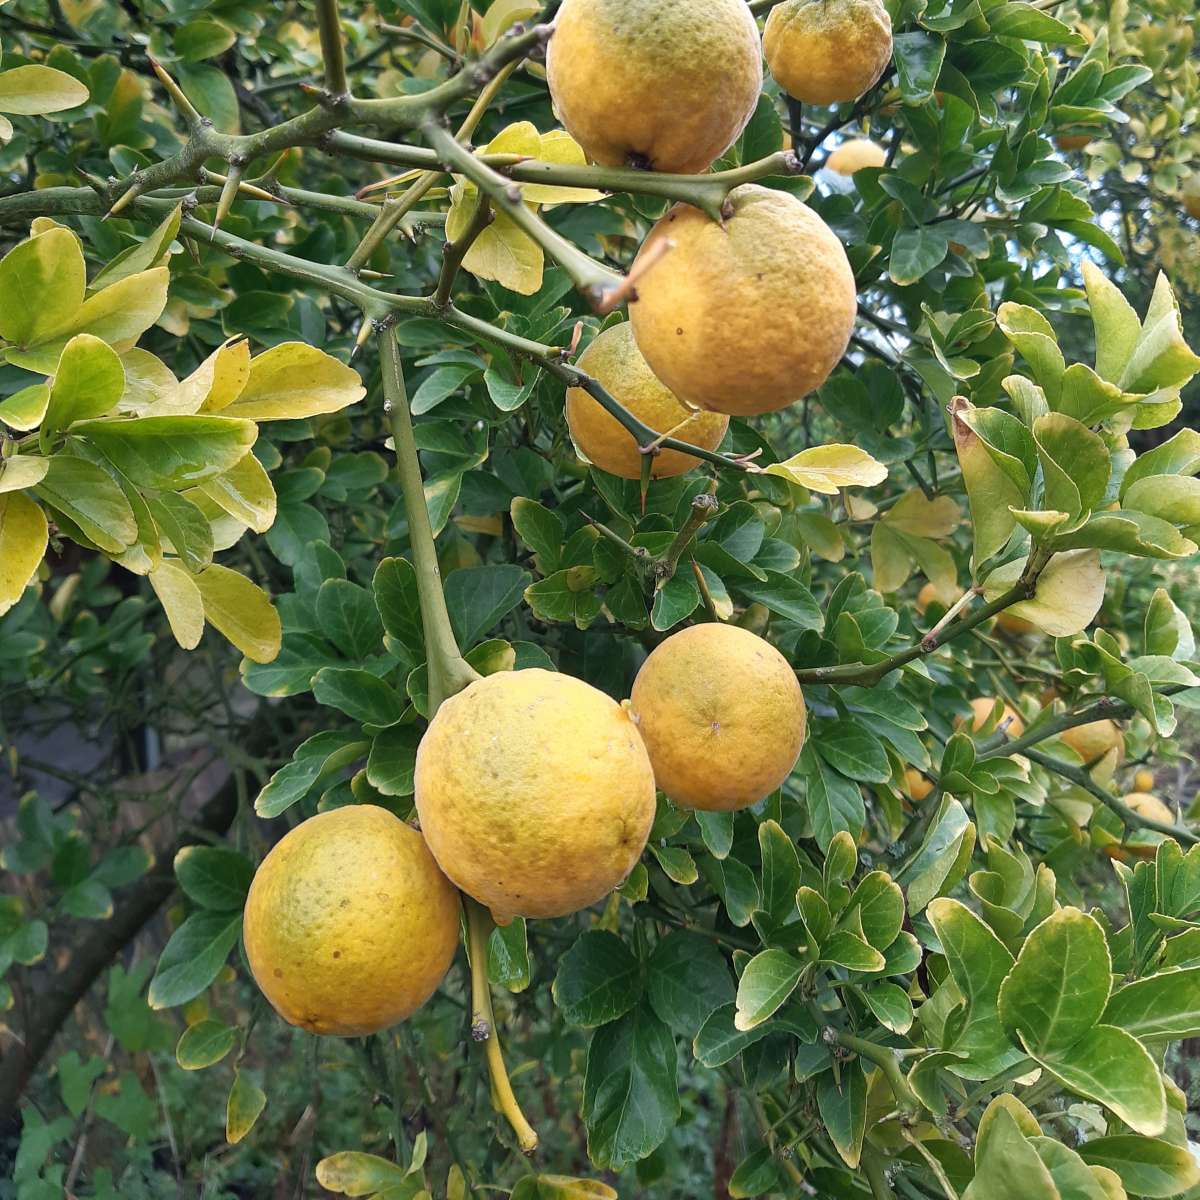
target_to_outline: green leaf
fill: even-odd
[[[225,912],[242,911],[255,868],[243,854],[227,847],[194,845],[182,848],[175,857],[174,866],[176,877],[185,894],[196,903],[205,908]]]
[[[267,1095],[239,1068],[235,1073],[234,1081],[228,1097],[226,1116],[226,1140],[232,1145],[241,1141],[250,1131],[266,1106]]]
[[[796,892],[801,882],[800,862],[795,845],[776,821],[768,819],[759,824],[758,835],[762,865],[761,887],[763,910],[777,925],[782,923],[794,912]]]
[[[690,570],[687,574],[681,572],[664,582],[655,593],[651,614],[651,624],[654,629],[664,631],[672,628],[688,617],[700,606],[701,600],[700,590]]]
[[[1140,336],[1140,322],[1135,311],[1122,293],[1086,255],[1082,263],[1082,271],[1095,333],[1096,357],[1096,373],[1105,380],[1115,384],[1119,380]]]
[[[947,1048],[962,1052],[967,1058],[958,1072],[969,1078],[989,1078],[1020,1057],[1008,1039],[996,1008],[1001,985],[1013,966],[1013,957],[988,926],[957,900],[939,898],[930,902],[926,911],[940,942],[952,977],[966,1004],[965,1018],[958,1022],[957,1034]]]
[[[602,930],[584,932],[562,957],[552,988],[553,997],[565,1020],[572,1024],[587,1028],[606,1024],[621,1018],[638,1004],[642,993],[641,965],[618,935]]]
[[[651,1153],[665,1139],[678,1120],[680,1108],[676,1077],[678,1056],[670,1029],[644,1004],[617,1021],[596,1031],[589,1047],[581,1113],[588,1129],[588,1154],[599,1168],[617,1171]]]
[[[873,973],[885,970],[886,964],[885,956],[869,945],[864,940],[848,930],[839,930],[830,937],[821,948],[820,962],[833,964],[854,972]]]
[[[860,995],[880,1023],[893,1032],[903,1035],[911,1028],[914,1019],[912,1003],[904,990],[897,985],[885,982],[863,989]]]
[[[946,43],[943,38],[923,31],[913,31],[897,34],[894,39],[894,56],[901,90],[905,103],[909,105],[920,105],[932,98],[946,53]]]
[[[736,1008],[733,1003],[716,1010],[705,1022],[693,1043],[693,1052],[697,1060],[706,1067],[714,1068],[729,1062],[743,1050],[764,1038],[770,1031],[770,1026],[762,1025],[747,1031],[738,1030],[735,1025]]]
[[[1002,1096],[993,1100],[980,1124],[980,1136],[977,1144],[975,1176],[963,1195],[963,1200],[998,1200],[1002,1197],[1019,1196],[1024,1200],[1061,1200],[1051,1174],[1012,1114],[1002,1103],[1007,1098]],[[987,1138],[983,1137],[984,1130],[983,1121],[988,1121]]]
[[[234,45],[237,36],[233,29],[216,20],[198,19],[189,21],[177,29],[174,36],[175,51],[184,61],[195,62],[218,56]]]
[[[191,573],[198,572],[211,563],[214,550],[213,528],[203,511],[184,496],[169,491],[145,499],[149,513],[158,532]]]
[[[899,231],[893,241],[889,263],[889,273],[893,282],[901,286],[907,286],[918,282],[944,260],[948,252],[949,241],[945,233],[934,227],[921,226],[916,228],[906,228]]]
[[[317,672],[312,681],[312,691],[318,703],[336,708],[361,723],[379,726],[389,726],[400,720],[407,706],[396,690],[372,673],[363,669],[326,667]]]
[[[1029,364],[1035,379],[1043,390],[1051,406],[1057,402],[1066,365],[1052,326],[1042,313],[1028,306],[1014,303],[1001,304],[997,314],[997,323]]]
[[[269,475],[253,453],[246,455],[225,472],[201,483],[198,489],[223,511],[258,533],[264,533],[273,525],[277,510],[276,494]]]
[[[839,832],[849,832],[856,840],[865,826],[866,814],[865,806],[859,785],[839,774],[818,755],[810,742],[803,748],[797,769],[807,783],[807,805],[815,837],[824,850]]]
[[[771,1148],[764,1146],[752,1153],[738,1164],[728,1182],[728,1195],[735,1200],[759,1196],[765,1193],[778,1191],[780,1179],[780,1167]]]
[[[73,76],[50,67],[39,65],[26,65],[0,72],[0,113],[19,115],[43,115],[75,108],[87,102],[89,96],[88,89]]]
[[[976,564],[983,563],[1004,546],[1017,523],[1010,509],[1025,505],[1028,493],[1014,481],[1012,468],[998,464],[988,445],[974,428],[978,413],[964,398],[956,397],[950,405],[952,433],[967,490],[974,535],[974,560]],[[1025,464],[1023,454],[1017,461]]]
[[[181,1036],[176,1049],[176,1061],[182,1069],[191,1071],[204,1069],[220,1061],[229,1053],[237,1040],[237,1030],[216,1020],[205,1019],[187,1028]]]
[[[0,493],[0,615],[15,606],[40,565],[48,545],[48,524],[42,509],[22,492]]]
[[[1118,382],[1124,392],[1149,393],[1160,389],[1184,386],[1200,369],[1200,358],[1188,346],[1184,338],[1179,306],[1165,274],[1159,273],[1153,295],[1137,342]]]
[[[161,265],[165,262],[170,252],[170,247],[178,232],[182,216],[181,201],[146,238],[122,251],[94,276],[89,285],[89,289],[93,294],[118,281]]]
[[[446,577],[444,591],[448,610],[459,644],[465,649],[470,648],[485,634],[493,630],[503,617],[520,603],[525,589],[533,581],[527,572],[512,564],[495,564],[456,570]]]
[[[854,720],[844,718],[830,723],[822,723],[813,732],[812,743],[817,753],[839,773],[853,780],[880,783],[887,782],[892,775],[883,743],[872,733]]]
[[[117,354],[104,342],[89,334],[79,334],[67,343],[57,365],[40,434],[42,449],[46,450],[57,432],[68,428],[76,421],[103,416],[116,408],[125,388],[125,371]]]
[[[836,495],[842,487],[869,487],[883,482],[887,478],[888,468],[856,445],[835,444],[810,447],[782,462],[763,467],[763,473],[781,477],[798,486],[826,495]]]
[[[1123,478],[1118,498],[1123,501],[1127,491],[1139,480],[1158,475],[1172,475],[1193,476],[1200,472],[1200,432],[1185,428],[1167,441],[1140,455],[1128,468]]]
[[[388,727],[377,734],[372,741],[366,768],[368,782],[383,795],[391,797],[413,796],[415,788],[415,766],[417,745],[420,739],[420,732],[415,726],[399,724]]]
[[[318,590],[315,607],[317,621],[322,633],[350,659],[360,660],[381,652],[384,629],[374,598],[368,590],[346,579],[326,579]]]
[[[240,573],[212,563],[195,578],[203,599],[205,618],[251,661],[262,663],[271,662],[279,652],[281,641],[281,626],[278,614],[264,591]]]
[[[865,940],[878,951],[887,951],[902,930],[905,910],[903,895],[899,887],[886,872],[876,870],[863,877],[855,889],[846,908],[847,917],[856,910]]]
[[[932,899],[951,889],[965,872],[975,841],[975,829],[959,801],[952,796],[944,796],[919,848],[905,864],[897,879],[904,886],[910,914],[922,911]]]
[[[1164,1198],[1176,1196],[1200,1183],[1200,1170],[1188,1149],[1164,1140],[1126,1134],[1091,1139],[1078,1148],[1084,1162],[1108,1168],[1118,1175],[1126,1191],[1135,1196]]]
[[[314,735],[300,744],[295,751],[292,760],[277,770],[259,794],[255,803],[255,811],[258,816],[268,819],[277,816],[305,797],[320,780],[349,764],[366,751],[366,744],[357,740],[355,734],[336,730],[328,730]]]
[[[205,990],[214,980],[224,964],[241,931],[241,913],[200,912],[192,915],[172,934],[160,957],[150,988],[148,998],[150,1007],[157,1010],[186,1003]]]
[[[25,432],[38,428],[48,407],[50,392],[49,386],[45,384],[35,384],[20,390],[0,403],[0,422],[19,432]]]
[[[1032,1054],[1066,1050],[1082,1037],[1100,1020],[1109,996],[1112,965],[1104,933],[1096,919],[1076,908],[1066,907],[1051,915],[1029,934],[999,993],[999,1014],[1005,1028],[1014,1039],[1018,1037]]]
[[[517,994],[529,986],[531,973],[527,942],[526,921],[522,918],[515,918],[506,926],[497,926],[489,936],[488,949],[488,976],[491,982]]]
[[[389,557],[380,561],[372,580],[372,587],[377,608],[388,634],[411,647],[423,647],[422,629],[415,571],[408,559]]]
[[[803,970],[803,963],[785,951],[768,948],[753,957],[743,972],[737,989],[735,1025],[736,1029],[743,1032],[751,1030],[770,1018],[795,990]]]
[[[1194,658],[1195,648],[1194,634],[1187,617],[1171,598],[1165,588],[1157,588],[1147,609],[1143,633],[1144,649],[1146,654],[1168,656],[1183,660]]]
[[[119,468],[134,484],[159,490],[177,491],[228,471],[247,453],[257,437],[257,428],[252,421],[234,419],[228,416],[177,416],[120,418],[77,422],[71,432],[86,439]]]
[[[565,537],[565,528],[562,520],[557,514],[536,501],[518,496],[511,503],[510,513],[516,533],[536,556],[539,573],[545,576],[553,573],[560,565],[562,547]]]
[[[1139,1041],[1123,1030],[1100,1024],[1093,1027],[1069,1047],[1041,1054],[1030,1051],[1030,1056],[1069,1090],[1104,1105],[1138,1133],[1155,1137],[1164,1131],[1167,1115],[1166,1099],[1160,1071],[1154,1061]]]
[[[865,1077],[857,1061],[851,1061],[844,1066],[838,1079],[831,1072],[820,1077],[816,1089],[817,1107],[826,1132],[844,1162],[852,1169],[857,1168],[860,1159],[866,1124],[867,1090]]]
[[[77,1118],[83,1114],[91,1097],[94,1081],[105,1073],[106,1061],[95,1054],[82,1061],[77,1051],[71,1050],[59,1057],[55,1066],[64,1103],[71,1114]]]
[[[654,1011],[677,1034],[693,1039],[716,1010],[734,1002],[735,990],[725,958],[714,943],[700,935],[684,931],[673,931],[659,942],[646,965],[647,998]]]
[[[51,458],[48,471],[34,491],[47,505],[63,514],[97,547],[111,554],[119,553],[137,540],[138,529],[133,511],[124,492],[108,473],[93,463],[65,454],[57,454]]]
[[[807,629],[819,629],[823,622],[822,613],[809,589],[796,579],[773,570],[764,570],[765,579],[745,578],[729,580],[730,586],[747,597],[750,601],[761,603],[773,612]]]
[[[1120,1027],[1137,1038],[1178,1040],[1200,1036],[1200,967],[1182,970],[1166,971],[1128,984],[1112,994],[1101,1018],[1105,1024]]]
[[[83,305],[86,275],[83,253],[78,237],[66,227],[56,227],[18,244],[0,262],[0,337],[23,348],[39,341],[70,321]]]
[[[1066,512],[1071,519],[1096,508],[1104,498],[1111,468],[1108,450],[1101,438],[1075,419],[1062,413],[1050,413],[1034,421],[1033,432],[1043,470],[1046,508]]]

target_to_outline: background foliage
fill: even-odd
[[[554,130],[536,34],[505,32],[545,14],[536,3],[396,0],[341,13],[353,106],[312,93],[329,79],[312,5],[180,0],[11,0],[2,8],[0,366],[0,737],[5,745],[0,1074],[0,1195],[16,1196],[465,1195],[489,1185],[530,1197],[753,1195],[1035,1197],[1171,1196],[1200,1186],[1187,1144],[1191,1038],[1200,1036],[1200,862],[1189,827],[1197,454],[1193,344],[1200,344],[1200,218],[1186,207],[1200,177],[1195,9],[1188,0],[894,2],[895,66],[859,105],[800,111],[769,82],[753,121],[720,167],[806,197],[849,247],[861,316],[846,362],[818,394],[770,418],[733,422],[717,464],[641,489],[581,464],[561,421],[568,348],[604,325],[584,296],[626,268],[671,197],[717,207],[731,183],[565,176],[583,157]],[[769,636],[798,668],[813,715],[810,742],[784,791],[736,818],[661,807],[644,861],[603,910],[494,932],[487,960],[514,1087],[542,1142],[531,1167],[491,1104],[483,1049],[468,1038],[470,981],[462,957],[433,1001],[390,1035],[326,1042],[283,1026],[253,988],[238,945],[241,903],[255,863],[285,828],[321,807],[372,801],[407,816],[430,685],[402,473],[395,470],[375,334],[399,346],[454,638],[480,672],[548,664],[623,698],[645,652],[684,621],[731,618]],[[511,165],[541,219],[506,210],[494,177],[420,125],[436,109],[481,147],[553,166]],[[887,148],[887,166],[843,178],[822,166],[837,143],[864,134]],[[1169,786],[1170,824],[1140,815],[1120,800],[1147,762]],[[456,274],[443,265],[480,190],[501,210]],[[888,469],[883,483],[846,457],[832,485],[801,452],[830,443],[855,446]],[[1098,717],[1122,722],[1121,746],[1092,755],[1058,736]],[[997,705],[970,735],[958,726],[978,696],[1011,704],[1027,734]],[[1008,607],[1037,628],[992,623]],[[928,634],[976,582],[956,620]]]

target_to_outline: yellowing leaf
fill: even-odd
[[[34,384],[15,393],[0,404],[0,421],[11,428],[21,432],[29,431],[40,425],[48,406],[51,388],[45,384]]]
[[[527,203],[550,205],[566,203],[586,203],[604,199],[606,194],[599,190],[542,184],[522,184],[522,196]],[[585,167],[587,162],[583,149],[565,130],[553,130],[541,136],[537,158],[541,161],[562,165]]]
[[[884,516],[883,520],[895,530],[923,538],[944,538],[950,536],[961,522],[962,515],[958,504],[949,496],[938,496],[929,501],[921,490],[916,489],[905,494]]]
[[[368,1196],[402,1185],[408,1177],[408,1171],[382,1157],[361,1152],[346,1151],[327,1157],[317,1164],[316,1175],[318,1183],[327,1190],[354,1197]]]
[[[887,468],[866,452],[852,445],[834,443],[804,450],[783,462],[766,467],[762,473],[780,476],[797,485],[822,494],[836,494],[840,488],[855,486],[864,487],[879,484],[887,478]]]
[[[493,221],[474,242],[463,261],[464,268],[477,277],[494,281],[521,295],[534,295],[542,285],[544,259],[542,249],[530,238],[504,213],[496,212]],[[472,209],[463,206],[475,203],[458,184],[452,192],[454,197],[451,212],[455,222],[447,221],[447,237],[453,240],[470,219]]]
[[[246,455],[228,471],[200,485],[200,490],[223,510],[258,533],[266,532],[274,522],[277,508],[276,494],[269,476],[253,453]]]
[[[40,565],[48,543],[48,524],[42,508],[21,492],[0,494],[0,615],[8,611],[19,599]]]
[[[77,421],[104,416],[115,409],[125,389],[124,369],[115,351],[105,342],[89,334],[79,334],[67,343],[59,360],[51,388],[49,403],[43,419],[41,437],[44,450],[53,434],[68,428]]]
[[[248,339],[239,339],[219,347],[201,367],[181,385],[185,390],[192,381],[199,379],[196,384],[197,390],[207,381],[207,390],[202,398],[201,411],[214,412],[222,410],[239,398],[249,380],[252,366]]]
[[[125,376],[125,391],[119,406],[121,411],[146,415],[151,412],[169,414],[176,411],[179,383],[171,369],[160,359],[148,351],[135,347],[124,352],[120,357]]]
[[[0,493],[18,491],[35,486],[43,479],[49,468],[49,459],[26,455],[15,455],[6,459],[0,459]]]
[[[21,115],[40,115],[62,111],[79,106],[87,101],[89,94],[88,89],[71,75],[53,68],[40,65],[25,65],[0,73],[0,112]]]
[[[258,421],[289,420],[338,411],[361,400],[366,392],[358,373],[323,351],[303,343],[289,342],[275,346],[252,360],[244,387],[236,399],[224,406],[220,415]],[[231,381],[222,386],[232,387]]]
[[[120,280],[164,264],[169,254],[171,245],[178,232],[182,215],[181,201],[150,235],[120,253],[101,270],[89,284],[89,292],[95,293]]]
[[[1043,632],[1056,637],[1073,636],[1087,627],[1098,613],[1104,597],[1105,579],[1098,550],[1086,549],[1060,553],[1053,558],[1038,579],[1035,595],[1032,599],[1014,604],[1007,611],[1034,624]],[[1016,583],[1023,569],[1023,562],[1017,560],[991,572],[984,584],[984,596],[989,602],[996,599]]]
[[[266,593],[243,575],[226,567],[213,564],[194,577],[203,600],[205,618],[252,662],[267,663],[273,661],[279,651],[281,640],[281,625],[279,616]]]
[[[479,153],[484,154],[502,154],[519,155],[530,158],[538,158],[541,147],[541,136],[535,125],[528,121],[513,123],[504,129]]]
[[[234,1082],[228,1097],[226,1131],[229,1144],[235,1144],[241,1141],[251,1129],[265,1107],[267,1098],[264,1092],[238,1069],[235,1074]]]
[[[482,20],[481,31],[484,47],[491,46],[508,29],[514,24],[537,14],[541,8],[541,4],[536,0],[495,0],[488,9]]]
[[[13,248],[0,262],[0,337],[24,347],[40,341],[72,320],[83,305],[86,276],[84,257],[79,241],[69,229],[57,227],[35,236]],[[58,357],[54,355],[44,374],[51,374]]]
[[[179,645],[186,650],[194,649],[199,643],[204,629],[204,609],[200,591],[191,574],[173,562],[164,560],[148,574],[149,581],[165,612],[172,632]]]

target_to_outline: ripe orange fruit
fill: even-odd
[[[1115,747],[1119,749],[1119,757],[1124,758],[1124,737],[1122,731],[1112,720],[1103,719],[1066,730],[1059,735],[1062,742],[1072,748],[1085,763],[1091,763],[1101,758]]]
[[[712,623],[690,627],[666,639],[649,655],[635,679],[629,706],[645,743],[658,787],[680,806],[712,811],[730,811],[750,806],[779,787],[791,772],[804,744],[807,712],[802,691],[787,660],[769,642],[738,626]]]
[[[915,606],[919,615],[923,616],[926,612],[930,603],[934,602],[938,597],[937,589],[935,584],[931,582],[926,582],[919,591],[915,600]]]
[[[996,703],[992,698],[980,697],[971,701],[972,716],[968,732],[978,733],[986,726],[992,715]],[[1012,706],[1005,703],[1001,714],[996,724],[997,729],[1007,721],[1005,732],[1009,738],[1018,738],[1026,731],[1021,716]],[[960,728],[964,723],[964,718],[958,717],[955,722]]]
[[[905,772],[905,791],[912,800],[919,802],[928,797],[934,789],[934,784],[921,773],[912,767],[906,767]]]
[[[246,902],[243,931],[247,958],[258,985],[277,1012],[290,1023],[319,1034],[358,1036],[382,1030],[411,1015],[435,992],[453,959],[459,936],[459,896],[438,867],[420,834],[384,809],[373,805],[352,805],[316,815],[290,831],[267,855],[254,877]]]
[[[879,80],[892,56],[892,26],[890,17],[880,0],[786,0],[772,8],[764,29],[763,50],[771,73],[786,93],[805,104],[826,105],[859,99]]]
[[[1012,635],[1022,636],[1039,632],[1038,627],[1031,622],[1006,611],[1002,611],[995,616],[995,624],[998,629]]]
[[[1172,809],[1159,798],[1152,794],[1137,791],[1127,794],[1123,798],[1124,803],[1133,811],[1143,817],[1171,825],[1176,824],[1176,818]]]
[[[757,26],[744,0],[565,0],[559,11],[547,51],[547,76],[554,108],[565,127],[594,162],[609,166],[632,166],[672,173],[702,173],[738,138],[757,106],[762,84],[762,58]]]
[[[1133,785],[1133,791],[1140,793],[1148,793],[1153,789],[1155,781],[1154,774],[1149,770],[1144,768],[1137,771],[1134,776]]]
[[[639,348],[657,377],[686,404],[738,416],[780,410],[823,384],[846,350],[857,312],[855,280],[844,250],[836,235],[813,210],[787,193],[745,184],[729,194],[730,217],[718,225],[699,210],[679,203],[654,226],[638,257],[661,254],[661,242],[671,246],[639,279],[637,301],[630,304],[630,319]]]
[[[722,414],[695,411],[685,407],[655,376],[638,348],[629,322],[607,328],[590,344],[578,360],[578,367],[598,380],[629,411],[660,434],[670,431],[672,436],[709,450],[718,447],[728,427],[728,418]],[[571,435],[580,453],[602,470],[627,479],[640,479],[643,457],[636,439],[583,388],[570,388],[566,398],[566,416]],[[699,465],[699,459],[675,450],[663,450],[651,457],[651,474],[654,479],[680,475]]]
[[[868,139],[854,139],[840,143],[830,155],[824,165],[830,170],[845,176],[851,176],[859,170],[866,168],[880,168],[886,165],[887,154],[883,147]]]
[[[535,668],[485,676],[442,704],[417,750],[415,787],[417,808],[424,836],[443,870],[461,889],[491,908],[498,920],[563,916],[598,902],[622,882],[640,858],[656,811],[654,778],[644,745],[626,710],[601,691],[571,676]]]

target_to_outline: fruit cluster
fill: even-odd
[[[575,678],[536,668],[481,678],[441,705],[419,745],[414,785],[420,834],[380,808],[351,806],[317,816],[290,832],[269,854],[254,879],[245,910],[246,953],[259,986],[284,1019],[318,1033],[358,1035],[406,1018],[434,992],[454,957],[459,919],[454,887],[488,907],[497,921],[563,916],[598,902],[621,883],[642,855],[662,790],[680,807],[730,812],[756,803],[784,783],[800,755],[806,732],[806,705],[794,672],[779,651],[746,628],[703,623],[666,638],[645,660],[624,705]],[[676,205],[653,227],[632,269],[638,286],[629,321],[609,327],[590,344],[579,363],[646,425],[709,450],[721,443],[730,417],[778,411],[822,385],[845,352],[857,316],[856,283],[841,241],[814,211],[788,193],[747,184],[730,192],[720,224],[688,205]],[[798,100],[824,104],[857,98],[878,80],[891,55],[891,25],[879,0],[853,0],[834,9],[814,0],[789,0],[771,10],[763,43],[745,0],[565,0],[546,59],[551,97],[563,123],[595,163],[686,173],[706,171],[743,131],[760,99],[763,53],[780,84]],[[640,478],[643,455],[635,440],[588,393],[576,387],[566,397],[566,419],[581,455],[618,477]],[[678,475],[698,464],[687,454],[667,451],[653,457],[652,475]],[[862,69],[847,73],[847,54]]]

